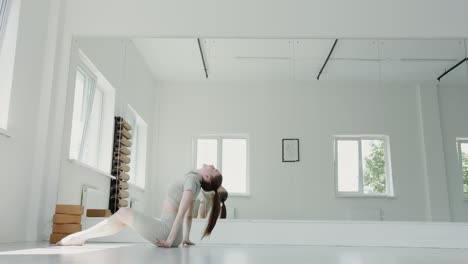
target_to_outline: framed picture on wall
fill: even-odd
[[[282,161],[285,162],[299,162],[299,139],[282,139]]]

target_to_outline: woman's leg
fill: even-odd
[[[156,219],[154,219],[137,212],[130,208],[120,208],[117,212],[107,219],[100,222],[94,226],[80,232],[72,234],[64,238],[56,244],[61,246],[82,245],[88,240],[94,238],[112,235],[117,233],[124,229],[127,226],[131,228],[148,240],[153,243],[158,239],[166,239],[168,234],[166,225],[162,222]]]

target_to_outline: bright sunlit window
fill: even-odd
[[[1,48],[1,44],[6,31],[6,26],[7,24],[10,7],[12,0],[0,0],[0,46]]]
[[[206,136],[202,137],[199,137],[194,140],[194,167],[199,168],[204,164],[213,165],[219,169],[223,176],[223,185],[229,193],[231,195],[249,195],[248,168],[248,138],[245,136]]]
[[[15,60],[18,25],[20,5],[20,1],[4,0],[0,0],[0,135],[4,133],[7,129],[8,120],[10,105],[10,100],[14,68]]]
[[[114,89],[86,56],[80,52],[80,60],[77,66],[76,70],[74,90],[74,98],[71,135],[70,148],[70,159],[79,161],[94,168],[107,172],[110,166],[108,163],[112,144],[109,138],[111,138],[112,128],[109,124],[113,118],[114,104]]]
[[[147,137],[147,133],[148,125],[141,117],[132,107],[128,105],[127,117],[126,118],[128,122],[132,127],[132,131],[130,131],[132,135],[132,140],[131,138],[132,145],[130,149],[131,150],[131,154],[130,158],[131,160],[129,165],[130,169],[129,174],[130,177],[129,182],[141,188],[145,188],[146,166]]]
[[[338,195],[361,196],[393,196],[392,180],[390,168],[389,149],[389,145],[387,137],[381,136],[361,136],[351,137],[335,137],[334,143],[335,147],[335,156],[334,161],[335,165],[336,189]]]
[[[460,167],[463,184],[463,191],[465,195],[468,195],[468,139],[458,139],[457,142],[457,148]]]

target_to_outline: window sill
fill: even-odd
[[[373,195],[355,194],[336,194],[335,197],[338,198],[375,198],[392,199],[396,199],[396,196],[384,195]]]
[[[0,128],[0,137],[11,138],[11,136],[8,131],[2,128]]]
[[[102,175],[110,178],[115,180],[116,178],[116,177],[99,169],[95,168],[80,161],[75,159],[68,159],[69,162],[76,165],[80,166],[93,171]]]

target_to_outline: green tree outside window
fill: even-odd
[[[371,144],[371,152],[369,156],[365,158],[364,183],[364,193],[372,193],[385,194],[386,190],[385,168],[384,143],[382,140],[373,140]],[[467,186],[468,182],[468,156],[467,159],[467,167],[464,167],[465,183],[465,191],[468,190]]]

